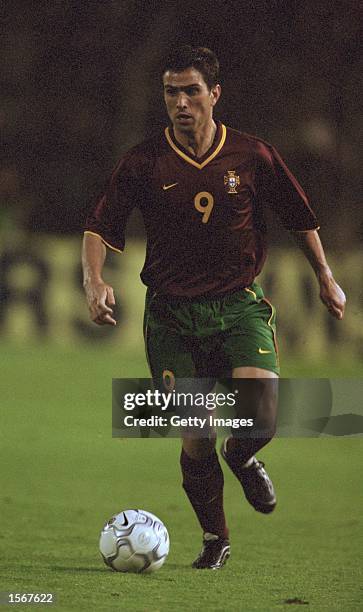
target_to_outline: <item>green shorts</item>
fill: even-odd
[[[220,298],[199,298],[195,299],[177,298],[155,294],[148,290],[145,305],[144,334],[147,358],[154,381],[167,381],[172,378],[230,378],[234,368],[247,366],[265,369],[279,374],[279,366],[276,340],[275,309],[265,298],[262,289],[254,282],[250,287],[241,289]]]

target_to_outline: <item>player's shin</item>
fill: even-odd
[[[239,481],[249,503],[258,511],[265,514],[271,513],[276,505],[276,497],[272,481],[264,467],[264,463],[256,459],[255,454],[270,441],[275,432],[277,397],[277,379],[261,380],[246,379],[239,381],[240,387],[239,392],[240,404],[237,410],[238,417],[253,418],[253,429],[248,432],[242,429],[233,430],[233,435],[224,440],[221,450],[222,456]]]
[[[236,407],[236,416],[240,418],[253,419],[253,429],[240,428],[231,430],[232,434],[225,443],[228,448],[228,454],[230,461],[240,467],[244,466],[257,452],[271,441],[275,434],[276,427],[278,389],[278,379],[248,379],[234,380],[234,384],[238,389],[239,402]]]
[[[207,456],[197,459],[192,458],[182,449],[180,460],[183,478],[183,487],[196,514],[203,531],[216,535],[222,538],[228,538],[228,530],[225,519],[223,504],[223,488],[224,482],[223,473],[214,447],[212,452]]]

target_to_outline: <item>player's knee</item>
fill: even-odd
[[[266,440],[266,444],[273,439],[276,434],[276,422],[275,418],[271,419],[269,418],[267,419],[259,419],[253,420],[253,426],[247,430],[246,427],[231,428],[231,434],[233,438],[243,441],[243,439],[262,439]]]
[[[186,454],[190,458],[194,460],[201,460],[209,457],[213,452],[215,447],[216,439],[214,436],[210,438],[189,438],[187,437],[183,438],[183,449]]]

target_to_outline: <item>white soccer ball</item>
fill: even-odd
[[[167,529],[160,519],[149,512],[142,510],[125,510],[114,516],[104,525],[100,538],[99,547],[105,564],[114,570],[120,572],[149,573],[161,568],[169,552],[170,541]]]

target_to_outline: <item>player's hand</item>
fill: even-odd
[[[331,275],[325,275],[319,278],[320,290],[320,298],[328,310],[331,315],[340,320],[343,319],[346,301],[346,297],[343,291]]]
[[[113,316],[113,311],[111,307],[115,305],[115,301],[113,288],[102,281],[98,282],[89,282],[85,284],[85,291],[89,310],[92,321],[99,325],[116,325],[117,323]]]

